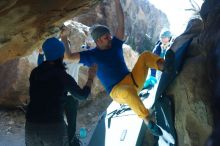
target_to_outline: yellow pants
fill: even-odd
[[[142,89],[147,76],[148,70],[150,68],[156,69],[158,70],[159,69],[157,63],[159,61],[163,61],[163,59],[158,56],[153,54],[149,52],[143,52],[139,57],[131,73],[129,74],[117,84],[115,85],[110,93],[110,95],[114,101],[115,101],[121,104],[127,104],[140,118],[144,119],[149,117],[149,112],[144,105],[140,99],[141,98],[137,95],[141,90]],[[131,74],[133,75],[133,79],[135,80],[135,83],[132,79]],[[136,82],[137,85],[135,85]]]

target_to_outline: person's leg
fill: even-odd
[[[142,89],[148,73],[149,68],[155,69],[157,70],[161,70],[163,69],[162,64],[164,63],[164,59],[163,59],[156,55],[152,53],[148,52],[143,52],[139,57],[134,67],[131,72],[134,79],[134,80],[138,86],[137,88],[136,86],[137,92],[138,94]],[[160,129],[154,122],[150,121],[149,116],[147,116],[142,118],[145,123],[150,131],[153,135],[158,136],[162,134],[162,132]]]
[[[43,146],[66,146],[70,145],[68,143],[67,128],[65,122],[63,121],[64,122],[55,123],[51,123],[43,124],[43,125],[39,127],[39,136],[43,144]]]
[[[115,101],[121,104],[128,104],[129,107],[141,118],[142,118],[145,123],[150,131],[153,135],[158,136],[162,135],[162,132],[158,126],[153,122],[149,120],[149,112],[144,105],[140,98],[137,94],[137,91],[134,85],[128,84],[122,84],[120,83],[115,86],[114,87],[111,92],[110,95]]]
[[[38,124],[34,123],[26,122],[25,129],[25,142],[26,146],[68,146],[68,141],[66,127],[64,122],[58,123],[50,123],[44,124],[42,123]]]
[[[151,68],[159,70],[162,68],[159,66],[158,65],[164,62],[164,60],[158,56],[149,52],[143,52],[139,57],[131,73],[132,73],[134,80],[138,86],[137,89],[138,92],[142,89],[148,73],[148,69]]]
[[[65,105],[65,112],[67,120],[68,125],[67,128],[68,134],[69,144],[70,146],[73,142],[74,144],[74,140],[76,129],[76,122],[77,114],[78,104],[78,100],[75,99],[71,96],[67,96],[67,101]]]
[[[43,146],[43,144],[40,140],[38,132],[38,129],[39,131],[38,127],[34,126],[36,125],[29,122],[26,122],[25,125],[25,145],[28,146]]]
[[[137,91],[133,85],[125,84],[117,84],[112,90],[110,94],[113,100],[121,104],[127,104],[139,117],[143,119],[149,116],[149,112],[144,105],[140,98],[137,94]]]

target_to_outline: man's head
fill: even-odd
[[[169,43],[170,39],[171,41],[172,36],[171,32],[168,30],[162,30],[160,34],[160,39],[162,43],[162,44],[166,44]]]
[[[111,48],[111,44],[112,38],[109,28],[103,25],[95,25],[91,27],[90,30],[91,35],[96,44],[99,49],[103,50]]]
[[[56,38],[53,37],[48,39],[43,43],[42,48],[43,49],[46,59],[46,61],[54,61],[64,56],[65,48],[63,43]]]

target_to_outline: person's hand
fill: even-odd
[[[89,68],[88,73],[88,79],[86,85],[87,86],[91,87],[91,86],[93,82],[94,78],[96,75],[97,66],[93,66]]]
[[[44,54],[43,50],[41,49],[43,48],[38,48],[38,53],[42,55]]]
[[[97,67],[95,64],[94,66],[90,67],[88,73],[88,80],[93,80],[96,75]]]
[[[65,26],[64,26],[61,28],[60,37],[62,41],[64,40],[67,40],[67,38],[70,34],[70,30]]]

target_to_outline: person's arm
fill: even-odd
[[[83,89],[81,89],[73,78],[69,74],[65,73],[64,76],[64,84],[66,88],[66,92],[67,91],[71,93],[71,95],[80,100],[82,100],[86,99],[91,91],[91,89],[95,75],[96,75],[96,71],[97,67],[95,66],[91,67],[90,66],[88,73],[88,79]]]
[[[62,42],[64,43],[65,49],[64,59],[70,61],[72,63],[79,63],[80,59],[80,53],[71,53],[70,48],[70,44],[67,36],[69,35],[69,31],[68,28],[64,27],[61,31],[60,36]]]
[[[39,52],[38,57],[37,64],[39,65],[43,63],[44,59],[44,54],[42,48],[39,48],[38,51]]]
[[[118,25],[116,31],[115,35],[114,33],[115,37],[116,37],[121,40],[124,40],[124,15],[123,10],[121,5],[120,0],[113,0],[115,1],[116,13]]]
[[[160,56],[161,51],[160,44],[161,43],[157,43],[157,44],[153,50],[152,53],[156,54],[156,55]],[[157,73],[156,69],[151,69],[151,76],[156,77],[156,71]]]
[[[80,53],[76,52],[77,53],[71,53],[68,40],[66,39],[62,39],[61,37],[62,42],[64,43],[65,49],[64,59],[72,63],[79,63],[80,59]]]
[[[74,97],[80,100],[85,100],[88,96],[91,90],[92,81],[91,79],[87,81],[86,85],[81,89],[76,82],[73,77],[72,78],[69,74],[65,73],[64,78],[64,79],[65,90],[68,92]]]
[[[155,47],[152,52],[153,53],[159,56],[160,56],[161,52],[161,49],[160,44],[162,43],[158,43]]]
[[[165,60],[161,58],[161,60],[160,58],[157,62],[158,68],[161,72],[162,71],[164,70],[164,66]]]
[[[88,79],[85,85],[86,86],[91,88],[94,78],[96,74],[97,68],[97,66],[93,66],[89,68],[88,73]]]

